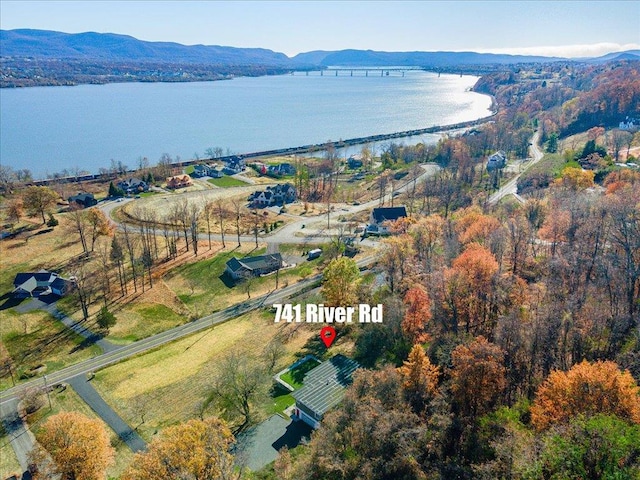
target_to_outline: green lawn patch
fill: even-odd
[[[119,344],[134,342],[146,337],[150,336],[183,324],[189,321],[187,317],[178,314],[164,304],[140,304],[126,307],[120,315],[120,320],[110,331],[108,338],[109,340]]]
[[[295,400],[289,391],[280,385],[276,384],[273,389],[271,393],[272,400],[272,404],[270,409],[270,413],[283,413],[289,407],[295,403]]]
[[[175,292],[179,299],[193,311],[194,315],[199,316],[221,310],[241,299],[232,297],[233,294],[241,294],[246,291],[243,284],[235,285],[224,273],[227,261],[233,257],[243,258],[247,253],[235,251],[227,251],[208,259],[181,266],[168,273],[165,278],[168,286]],[[252,278],[250,288],[251,292],[255,291],[266,282],[275,282],[270,277]],[[259,255],[265,253],[265,248],[251,251],[250,256]]]
[[[101,349],[96,345],[88,342],[82,337],[73,332],[47,312],[41,311],[35,311],[23,314],[19,314],[12,310],[4,311],[2,334],[1,339],[12,360],[14,378],[16,382],[22,381],[41,376],[101,353]],[[7,375],[0,378],[0,389],[9,388],[13,383],[11,377]]]
[[[194,165],[190,165],[184,168],[184,173],[188,175],[191,175],[194,171]]]
[[[279,377],[290,385],[296,390],[302,387],[305,374],[320,364],[319,362],[311,358],[292,369],[290,369]]]
[[[220,178],[212,178],[207,181],[216,186],[224,188],[241,186],[245,186],[248,184],[243,181],[236,178],[227,176],[224,176]]]

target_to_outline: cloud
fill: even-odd
[[[501,49],[483,49],[477,51],[488,53],[499,53],[517,55],[534,55],[554,57],[581,58],[579,57],[598,57],[609,53],[640,49],[640,44],[633,43],[623,44],[605,42],[601,43],[555,46],[523,47],[517,47]]]

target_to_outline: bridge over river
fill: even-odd
[[[405,72],[410,71],[426,71],[427,69],[420,67],[327,67],[329,68],[314,70],[307,70],[303,73],[307,76],[311,75],[328,76],[357,76],[361,77],[378,76],[405,76]],[[302,75],[303,72],[292,72],[292,75]]]

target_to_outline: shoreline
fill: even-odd
[[[400,138],[407,138],[427,134],[441,133],[480,125],[489,121],[497,114],[497,106],[494,98],[489,95],[492,100],[491,108],[492,114],[473,120],[446,125],[437,125],[426,128],[360,137],[327,143],[311,144],[301,146],[252,152],[211,158],[194,159],[170,164],[175,168],[185,167],[205,162],[224,161],[233,158],[253,159],[287,155],[299,155],[324,151],[330,145],[337,149]],[[41,186],[59,183],[71,183],[98,180],[108,180],[117,178],[124,175],[114,174],[86,174],[88,175],[73,176],[49,179],[34,180],[25,184]],[[127,175],[137,171],[133,169],[127,171]]]

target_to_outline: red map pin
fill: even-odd
[[[333,342],[336,337],[336,332],[334,328],[330,326],[326,326],[321,329],[320,334],[321,339],[327,348],[329,348]]]

